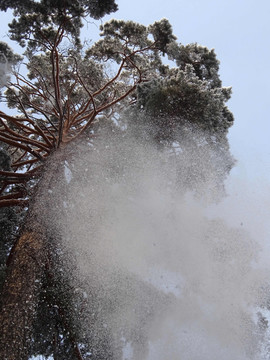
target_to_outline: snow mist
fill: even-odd
[[[75,150],[76,156],[65,163],[65,184],[61,183],[54,190],[58,201],[57,216],[60,208],[63,215],[61,223],[54,212],[50,220],[55,219],[55,225],[61,233],[64,245],[76,264],[76,270],[72,270],[76,291],[83,294],[82,316],[79,320],[91,349],[88,359],[141,360],[157,360],[262,359],[264,351],[264,339],[267,335],[265,315],[269,290],[266,281],[266,273],[258,264],[260,248],[243,228],[229,226],[223,218],[208,215],[209,203],[205,195],[213,191],[215,174],[208,174],[209,181],[200,184],[201,195],[197,196],[181,186],[181,179],[186,175],[177,169],[172,152],[139,141],[131,136],[122,136],[109,130],[103,130],[93,143],[79,144]],[[185,164],[192,164],[194,160],[204,166],[203,154],[185,154]],[[68,189],[63,196],[63,188]],[[236,210],[232,207],[231,214]]]

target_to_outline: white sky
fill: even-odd
[[[270,117],[269,113],[270,93],[270,68],[269,64],[270,54],[270,43],[269,39],[270,31],[270,0],[264,0],[135,0],[118,0],[119,11],[103,19],[103,22],[113,17],[119,19],[132,20],[147,25],[164,17],[168,19],[173,26],[174,34],[178,37],[178,41],[184,44],[195,42],[210,48],[214,48],[221,63],[220,68],[221,78],[224,86],[232,86],[233,90],[232,98],[228,104],[235,117],[235,125],[230,129],[229,137],[232,153],[238,161],[237,165],[232,171],[228,183],[228,192],[240,207],[237,218],[239,223],[248,205],[250,210],[249,217],[253,218],[257,213],[269,214],[270,200],[266,195],[270,189]],[[83,35],[89,39],[96,38],[100,22],[96,21],[88,25]],[[7,32],[6,24],[10,19],[7,14],[1,13],[0,17],[1,21],[0,40],[7,41],[8,37],[3,37]],[[246,203],[247,194],[252,195],[253,199]],[[227,200],[229,210],[232,204]]]

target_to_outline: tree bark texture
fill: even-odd
[[[29,209],[27,218],[21,235],[14,246],[9,257],[6,277],[1,297],[0,326],[0,360],[28,360],[28,346],[31,340],[32,329],[33,321],[35,317],[36,309],[46,262],[48,238],[47,240],[47,229],[48,223],[47,218],[53,206],[55,194],[51,194],[56,181],[58,181],[61,170],[61,151],[59,150],[60,156],[53,156],[47,161],[42,178],[37,186],[36,192]]]
[[[31,331],[40,289],[44,263],[44,249],[45,243],[44,234],[39,226],[32,230],[27,230],[22,234],[17,243],[9,264],[5,283],[4,283],[2,295],[2,307],[0,315],[0,360],[21,360],[28,359],[28,345],[31,338]]]

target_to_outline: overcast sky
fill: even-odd
[[[118,0],[119,11],[102,20],[105,21],[112,17],[119,19],[133,20],[147,25],[164,17],[170,21],[178,41],[184,44],[196,42],[209,48],[214,48],[220,61],[220,73],[224,86],[232,86],[233,90],[232,98],[228,104],[235,117],[235,124],[231,129],[229,135],[231,150],[237,160],[238,164],[231,173],[228,183],[228,191],[241,208],[238,212],[237,222],[243,214],[244,210],[248,205],[252,210],[249,217],[262,211],[269,213],[270,201],[267,196],[270,191],[270,117],[269,113],[270,93],[270,68],[269,64],[270,54],[270,20],[270,0],[264,0],[135,0]],[[95,22],[88,25],[83,34],[89,39],[97,37],[99,22]],[[3,37],[7,32],[8,15],[1,13],[1,19],[0,40],[7,41],[7,37]],[[246,199],[248,194],[253,194],[254,200],[247,204]]]

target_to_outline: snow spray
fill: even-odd
[[[61,233],[63,242],[76,262],[74,286],[83,293],[84,307],[80,321],[87,337],[91,351],[88,359],[141,360],[211,360],[215,359],[226,360],[267,359],[267,325],[269,291],[266,269],[260,265],[261,245],[254,236],[260,237],[260,228],[250,234],[242,224],[236,203],[225,198],[226,205],[211,205],[205,198],[183,188],[181,179],[184,175],[185,167],[179,169],[171,152],[130,136],[103,129],[95,140],[79,144],[74,152],[76,156],[65,163],[65,185],[68,189],[63,200],[62,183],[54,190],[59,196],[59,206],[63,208],[63,222],[54,224]],[[188,166],[194,162],[194,158],[202,154],[186,154],[185,162]],[[212,192],[211,181],[200,184],[206,194]],[[232,225],[228,219],[238,220]],[[209,174],[209,179],[213,179],[216,174]],[[204,164],[203,157],[198,163]]]

